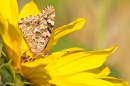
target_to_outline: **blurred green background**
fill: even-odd
[[[106,63],[110,68],[112,72],[111,75],[115,77],[124,79],[130,83],[130,66],[129,68],[130,62],[130,0],[34,0],[35,2],[38,6],[41,11],[46,5],[52,5],[55,7],[56,15],[56,20],[54,28],[56,29],[56,28],[69,23],[73,21],[78,18],[87,18],[87,21],[82,30],[71,33],[59,40],[57,44],[55,45],[51,51],[52,52],[71,47],[79,47],[83,48],[87,50],[95,50],[104,49],[113,46],[117,45],[119,46],[116,52],[111,55],[107,60]],[[31,0],[18,0],[19,6],[19,10],[21,10],[24,5]]]

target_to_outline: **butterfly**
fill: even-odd
[[[25,18],[22,18],[18,24],[20,29],[21,29],[23,36],[25,40],[29,46],[31,50],[32,51],[37,54],[41,54],[42,56],[46,56],[46,54],[47,54],[45,49],[49,41],[51,34],[53,30],[55,18],[55,11],[53,6],[46,6],[40,13],[35,16],[31,15]]]

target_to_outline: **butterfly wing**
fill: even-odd
[[[21,21],[19,23],[19,28],[20,28],[25,39],[30,47],[32,51],[38,54],[42,52],[46,47],[51,35],[52,31],[53,31],[55,16],[55,11],[53,7],[54,6],[47,6],[43,9],[45,10],[40,11],[42,12],[36,16],[32,16],[32,15],[26,18],[21,19]]]

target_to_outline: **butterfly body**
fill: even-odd
[[[21,21],[19,23],[19,28],[21,29],[23,36],[28,44],[30,48],[34,53],[38,54],[42,54],[44,56],[46,50],[45,49],[47,45],[50,38],[51,34],[53,30],[55,17],[55,11],[53,7],[54,6],[47,6],[43,9],[45,10],[40,11],[42,12],[36,16],[32,16],[32,15],[26,18],[21,19]]]

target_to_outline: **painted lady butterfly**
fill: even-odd
[[[50,38],[51,34],[53,30],[55,17],[55,11],[53,6],[47,6],[43,9],[45,10],[40,11],[42,12],[40,13],[36,16],[31,15],[25,18],[22,18],[20,22],[19,23],[19,27],[21,30],[24,37],[30,48],[33,52],[37,54],[42,54],[40,55],[44,56],[46,55],[46,51],[45,49],[47,45]]]

